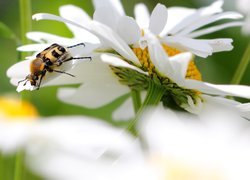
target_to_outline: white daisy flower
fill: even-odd
[[[73,32],[90,32],[100,39],[101,43],[101,48],[111,48],[113,53],[118,53],[123,59],[124,57],[126,61],[107,62],[108,64],[112,63],[113,67],[120,66],[135,70],[136,76],[139,74],[148,75],[148,74],[152,75],[152,70],[155,66],[165,76],[184,88],[200,90],[206,84],[202,84],[202,87],[195,87],[200,85],[199,83],[190,81],[195,86],[185,87],[190,85],[183,84],[182,80],[185,76],[184,70],[190,69],[192,71],[191,76],[187,74],[188,78],[200,80],[201,78],[199,73],[193,62],[190,63],[185,61],[184,69],[177,69],[183,71],[181,74],[175,70],[175,73],[167,61],[163,63],[159,62],[159,55],[153,55],[155,47],[151,47],[151,53],[150,58],[156,59],[155,61],[147,58],[148,54],[147,51],[140,46],[136,46],[136,42],[140,44],[140,39],[142,34],[147,46],[146,34],[150,33],[148,30],[142,31],[133,18],[125,16],[119,1],[114,4],[108,0],[106,4],[112,9],[105,13],[108,9],[103,7],[99,1],[95,1],[96,10],[94,15],[94,19],[100,21],[90,21],[82,10],[72,5],[61,7],[60,12],[62,17],[49,14],[37,14],[32,17],[37,20],[47,19],[60,21],[66,23],[70,29],[71,27]],[[78,88],[62,88],[59,92],[59,98],[66,102],[83,106],[92,107],[99,107],[110,102],[120,96],[129,92],[128,86],[126,86],[119,84],[116,77],[109,72],[106,78],[106,73],[102,75],[105,79],[103,82],[99,80],[100,76],[92,75],[92,76],[80,70],[80,82],[84,82],[85,83]],[[234,13],[228,13],[224,14],[214,15],[218,18],[208,16],[206,21],[201,20],[201,24],[207,24],[207,22],[213,22],[218,19],[231,18],[237,18],[241,15]],[[222,1],[219,1],[210,6],[215,8],[209,11],[210,8],[203,8],[195,13],[201,12],[201,17],[208,14],[210,15],[221,11],[221,9]],[[191,106],[191,107],[200,102],[199,98],[194,98],[193,94],[197,94],[191,90],[185,96],[185,103],[181,102],[178,102],[179,105],[187,104]],[[152,13],[150,22],[153,24],[157,22],[156,18],[167,13],[166,8],[162,5],[158,5],[153,13]],[[181,53],[182,51],[171,47],[165,44],[163,40],[163,46],[166,52],[171,56]],[[166,21],[166,17],[160,25],[158,26],[149,25],[148,29],[155,34],[162,34],[153,29],[159,27],[162,33],[163,32]],[[147,84],[139,82],[135,79],[136,82],[126,82],[129,87],[132,88],[131,84],[136,85],[135,89],[140,90],[145,90]],[[210,89],[210,94],[220,94],[218,95],[233,94],[229,92],[224,93],[224,89],[218,92],[208,85],[205,90]],[[116,13],[111,15],[117,20],[110,19],[109,12]],[[179,56],[176,58],[181,59],[187,56],[192,56],[189,54],[184,56]],[[82,77],[94,77],[89,79],[85,79],[82,81]],[[236,93],[236,96],[248,97],[248,95],[240,95]],[[126,27],[129,27],[128,31],[120,30]],[[104,97],[99,91],[103,92],[107,92]],[[71,83],[71,79],[68,82],[64,81],[63,84]],[[97,97],[94,102],[92,96]],[[130,43],[135,45],[131,48]],[[216,87],[217,90],[223,87]],[[107,69],[108,69],[106,65],[102,65]],[[145,61],[151,61],[154,63],[146,62]],[[147,66],[149,63],[152,67]],[[116,72],[114,73],[118,74],[121,72]],[[177,76],[173,75],[175,74],[180,74]],[[83,97],[80,100],[79,96]],[[83,19],[87,21],[82,22]],[[69,11],[74,13],[68,13]],[[196,77],[190,77],[194,75]]]
[[[140,133],[142,146],[137,146],[136,141],[130,138],[124,140],[119,143],[127,145],[117,149],[116,144],[113,140],[118,138],[111,136],[106,136],[110,144],[111,149],[107,148],[98,156],[85,156],[86,150],[92,150],[90,154],[95,154],[95,141],[86,146],[72,146],[72,143],[68,143],[66,135],[66,143],[61,147],[62,139],[58,136],[54,136],[54,146],[44,145],[37,149],[28,152],[30,158],[28,162],[32,169],[47,179],[72,179],[76,180],[85,179],[132,179],[136,180],[140,178],[148,180],[198,180],[202,179],[207,180],[215,179],[220,180],[248,179],[249,174],[248,168],[250,160],[249,151],[250,147],[249,140],[250,135],[249,133],[250,123],[231,112],[225,111],[211,104],[212,109],[208,108],[208,112],[198,118],[189,114],[175,113],[173,111],[160,109],[149,111],[141,120],[138,128]],[[86,140],[85,136],[77,136],[76,142],[82,138]],[[80,133],[68,130],[67,132],[75,134]],[[105,147],[106,143],[102,143],[98,147]],[[86,130],[91,132],[92,128]],[[97,133],[99,137],[103,134]],[[87,137],[87,143],[90,136]],[[80,144],[84,144],[81,140]]]
[[[104,62],[109,63],[113,66],[113,70],[117,75],[122,83],[126,84],[132,88],[145,88],[146,91],[148,87],[148,82],[152,81],[152,82],[161,86],[165,91],[162,98],[163,105],[169,105],[168,102],[172,99],[171,103],[174,103],[178,106],[192,113],[197,114],[201,112],[203,104],[210,100],[209,96],[204,95],[221,96],[233,96],[246,98],[250,99],[250,87],[242,85],[217,85],[205,82],[202,82],[201,74],[194,63],[192,53],[180,53],[174,56],[169,57],[165,51],[164,47],[154,35],[148,33],[147,40],[148,48],[143,50],[137,49],[136,53],[142,63],[140,69],[131,68],[130,65],[125,63],[119,56],[108,54],[101,55],[101,57]],[[235,101],[231,107],[235,107],[238,105]],[[132,71],[135,74],[133,79]],[[121,110],[121,118],[123,116]]]
[[[246,4],[250,3],[250,1],[248,0],[237,0],[236,2],[235,0],[236,6],[240,12],[241,12],[246,15],[245,23],[244,24],[242,29],[243,33],[249,35],[250,33],[250,9],[248,5]]]

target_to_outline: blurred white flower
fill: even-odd
[[[222,180],[249,179],[248,167],[250,162],[249,150],[250,126],[249,122],[230,111],[225,111],[219,107],[212,104],[207,104],[206,112],[200,116],[195,116],[185,113],[179,113],[164,109],[151,110],[143,116],[139,124],[138,128],[141,146],[138,146],[138,139],[136,141],[123,131],[122,137],[120,131],[102,124],[95,126],[96,121],[83,121],[83,123],[75,126],[70,121],[60,123],[55,121],[50,122],[49,130],[43,131],[39,131],[35,134],[40,134],[38,143],[27,151],[29,164],[32,169],[47,179],[58,179],[65,180],[72,179],[76,180],[85,179],[90,179],[94,180],[101,179],[109,180],[116,179],[132,179],[136,180],[140,179],[153,180],[212,180],[210,179]],[[53,140],[52,144],[41,141],[45,137],[50,137],[52,134]]]
[[[247,34],[248,36],[250,33],[250,8],[248,4],[250,3],[250,1],[248,0],[236,0],[235,3],[236,3],[236,7],[237,7],[239,11],[246,15],[245,22],[242,29],[243,33]]]
[[[67,180],[72,179],[76,180],[84,178],[89,179],[99,179],[104,176],[107,179],[130,179],[137,174],[139,178],[147,179],[151,172],[143,173],[147,168],[143,162],[142,153],[136,151],[140,150],[138,141],[128,134],[122,129],[115,128],[104,122],[93,118],[76,116],[66,117],[66,116],[46,118],[33,117],[32,119],[26,114],[28,108],[30,114],[32,109],[30,107],[17,108],[16,104],[13,105],[12,101],[7,103],[1,100],[0,103],[6,106],[12,103],[12,107],[19,113],[17,117],[13,114],[11,110],[6,107],[4,109],[0,108],[0,152],[4,155],[13,154],[20,151],[24,152],[25,157],[25,161],[30,169],[47,179],[63,179]],[[123,167],[130,163],[130,168],[125,170]],[[123,162],[121,165],[115,166],[119,162]],[[8,114],[14,116],[15,118],[7,116]]]
[[[22,149],[25,153],[25,159],[28,166],[32,171],[47,179],[54,179],[67,180],[72,179],[76,180],[84,178],[89,179],[124,179],[139,178],[148,179],[151,173],[144,162],[143,155],[140,151],[139,142],[122,129],[115,128],[101,121],[92,118],[76,117],[57,117],[37,119],[37,121],[29,122],[17,121],[19,122],[11,122],[4,120],[0,120],[0,151],[4,154],[14,153]]]
[[[249,151],[250,145],[249,141],[250,135],[250,123],[236,114],[230,111],[225,111],[219,107],[211,104],[213,106],[207,107],[207,111],[199,117],[196,117],[189,114],[174,113],[170,111],[161,109],[148,113],[145,117],[144,121],[141,121],[140,131],[148,147],[150,156],[152,158],[152,162],[159,168],[163,179],[176,180],[182,179],[183,180],[199,180],[201,179],[208,180],[212,179],[221,180],[249,179],[248,167],[250,160]]]

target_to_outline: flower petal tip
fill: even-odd
[[[31,85],[29,81],[28,82],[22,81],[24,82],[20,82],[17,87],[16,91],[19,93],[24,90],[28,90],[32,91],[36,89],[35,87]]]
[[[37,14],[32,15],[32,19],[37,21],[42,19],[42,14],[41,13],[37,13]]]

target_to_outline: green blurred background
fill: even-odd
[[[229,83],[247,45],[249,38],[242,35],[239,27],[224,30],[202,38],[213,38],[230,37],[234,39],[234,50],[230,52],[217,53],[205,60],[200,58],[196,58],[197,64],[203,76],[204,81],[207,81],[213,83]],[[41,116],[83,114],[100,117],[110,121],[110,113],[117,105],[121,103],[124,98],[118,100],[112,104],[96,110],[85,109],[75,106],[64,104],[57,100],[56,95],[56,91],[57,87],[48,87],[38,90],[40,91],[25,92],[32,102],[38,109],[41,115]],[[8,68],[19,60],[19,55],[16,49],[17,45],[14,40],[5,38],[0,35],[0,50],[1,54],[0,73],[0,96],[10,95],[15,96],[19,96],[14,87],[9,82],[9,80],[6,76],[6,72]],[[93,10],[93,6],[90,0],[31,0],[32,4],[32,14],[43,12],[49,13],[58,14],[58,8],[62,5],[69,4],[73,4],[83,8],[92,16]],[[133,8],[136,3],[141,2],[146,3],[151,11],[158,2],[165,4],[167,7],[180,5],[181,6],[196,8],[208,5],[214,1],[210,0],[164,0],[159,1],[155,0],[122,0],[122,2],[128,15],[133,16]],[[7,25],[19,38],[20,36],[19,5],[18,0],[0,0],[0,21]],[[72,35],[63,23],[51,21],[33,21],[32,27],[33,31],[41,31],[69,37]],[[226,0],[224,7],[224,9],[230,11],[235,10],[235,5],[233,0]],[[241,84],[250,85],[250,72],[248,67],[247,72],[242,80]]]

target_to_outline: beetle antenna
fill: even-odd
[[[85,44],[84,43],[80,43],[78,44],[77,44],[70,46],[66,47],[69,48],[73,48],[79,46],[84,46],[85,48]]]
[[[92,60],[92,57],[73,57],[73,59],[87,59]]]
[[[87,59],[92,60],[92,58],[90,57],[70,57],[70,58],[63,61],[63,63],[69,61],[77,59]]]

